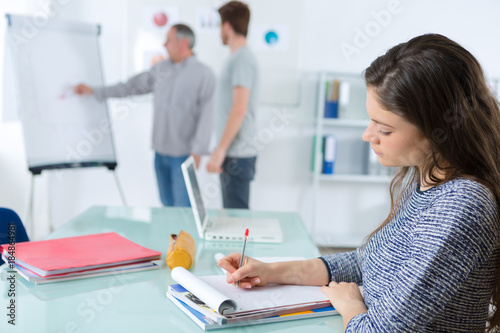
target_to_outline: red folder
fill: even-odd
[[[65,273],[82,270],[113,266],[119,264],[123,264],[154,260],[159,260],[161,256],[160,252],[152,250],[137,244],[121,236],[115,232],[105,233],[30,242],[23,242],[15,244],[15,263],[20,265],[42,276],[46,276]],[[7,253],[9,244],[1,245],[3,255],[7,257],[13,253]]]

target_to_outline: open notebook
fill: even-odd
[[[167,293],[194,307],[203,303],[206,308],[204,312],[221,325],[238,322],[261,319],[268,317],[328,307],[331,305],[326,295],[320,291],[321,287],[311,286],[283,285],[267,285],[263,287],[248,289],[236,288],[232,285],[226,283],[226,277],[222,275],[204,276],[198,277],[181,267],[177,267],[172,270],[172,278],[183,287],[179,289],[178,285],[169,286]],[[185,297],[187,290],[197,298]]]

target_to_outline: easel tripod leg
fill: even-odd
[[[32,174],[30,190],[30,196],[29,201],[27,214],[26,223],[29,224],[29,237],[32,238],[34,237],[34,229],[33,208],[34,188],[34,175]]]
[[[118,177],[116,173],[116,171],[113,171],[114,176],[121,199],[124,206],[128,206],[126,200],[120,183]]]

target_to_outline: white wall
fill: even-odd
[[[258,160],[258,169],[251,195],[251,208],[261,210],[298,211],[306,223],[310,226],[312,211],[310,165],[316,96],[315,84],[309,73],[319,71],[361,71],[376,57],[395,44],[425,32],[436,32],[444,34],[461,43],[479,58],[489,75],[500,78],[500,46],[498,42],[500,3],[494,0],[466,1],[402,1],[396,2],[383,0],[355,2],[331,0],[300,0],[298,71],[304,74],[299,107],[264,106],[260,109],[259,122],[262,147]],[[110,101],[119,166],[117,173],[122,183],[129,204],[136,206],[159,206],[150,146],[152,108],[149,99]],[[112,175],[101,169],[67,170],[62,181],[52,175],[43,175],[36,183],[37,221],[41,226],[36,236],[41,238],[47,231],[48,208],[50,204],[50,217],[58,226],[93,204],[118,205],[120,201]],[[126,78],[128,62],[127,20],[128,14],[124,2],[119,0],[66,0],[58,7],[53,7],[52,14],[60,18],[98,23],[103,27],[101,42],[106,82],[111,83]],[[328,243],[329,234],[349,236],[364,229],[368,231],[382,219],[387,202],[380,193],[385,193],[385,189],[370,187],[367,191],[362,191],[357,186],[331,187],[322,192],[322,201],[342,194],[347,208],[342,211],[320,210],[318,218],[322,223],[316,229],[318,241]],[[20,125],[16,122],[1,122],[0,127],[0,206],[12,207],[24,217],[27,203],[30,178],[26,165]],[[39,1],[5,0],[0,5],[1,20],[5,11],[32,14],[41,9]],[[201,172],[209,207],[221,207],[216,176]],[[374,18],[383,10],[394,12],[381,24]],[[356,47],[358,52],[349,57],[340,49],[348,44]],[[275,10],[277,15],[286,15],[287,11],[272,7],[272,1],[267,1],[271,10]],[[284,120],[278,131],[273,125],[277,117]],[[363,40],[359,31],[365,31],[372,34]],[[0,22],[0,34],[4,31],[5,22]],[[357,222],[346,225],[343,220],[353,220]],[[251,0],[249,6],[264,0]],[[360,190],[362,195],[353,198]],[[208,0],[207,5],[214,4]]]
[[[500,12],[500,3],[494,0],[464,1],[443,0],[439,1],[423,0],[419,1],[397,0],[354,1],[308,0],[305,7],[302,26],[304,27],[306,37],[303,41],[302,48],[304,52],[303,70],[327,70],[360,71],[367,67],[375,58],[394,45],[424,33],[440,33],[460,43],[474,54],[491,75],[500,76],[500,66],[498,62],[498,51],[500,47],[495,41],[500,27],[498,16]],[[341,50],[342,43],[353,45],[360,45],[358,54],[346,58]],[[374,37],[368,36],[368,43],[359,35],[360,30],[366,34],[367,29]],[[388,19],[381,12],[390,12]]]

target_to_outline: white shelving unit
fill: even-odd
[[[369,119],[363,120],[365,119],[353,119],[331,118],[324,118],[323,116],[322,123],[323,126],[342,127],[365,128],[367,127],[369,123]]]
[[[359,183],[381,183],[386,184],[390,182],[391,178],[390,176],[378,175],[356,175],[352,174],[338,175],[333,174],[331,175],[320,174],[318,177],[320,181],[348,182]]]
[[[367,115],[365,106],[366,100],[366,89],[365,84],[360,73],[320,73],[319,80],[315,128],[314,164],[312,173],[313,191],[313,223],[311,232],[317,244],[327,246],[355,247],[360,245],[365,236],[371,232],[381,221],[387,204],[381,193],[388,195],[387,190],[392,177],[388,175],[369,174],[369,159],[370,147],[368,143],[362,141],[362,135],[370,121]],[[348,100],[344,100],[343,107],[339,106],[339,118],[324,118],[326,87],[326,81],[340,80],[349,84]],[[336,156],[333,174],[322,174],[323,159],[322,148],[322,137],[327,134],[333,134],[336,138]],[[369,198],[374,197],[374,209],[368,200],[357,200],[365,197]],[[328,228],[331,222],[333,228]]]

